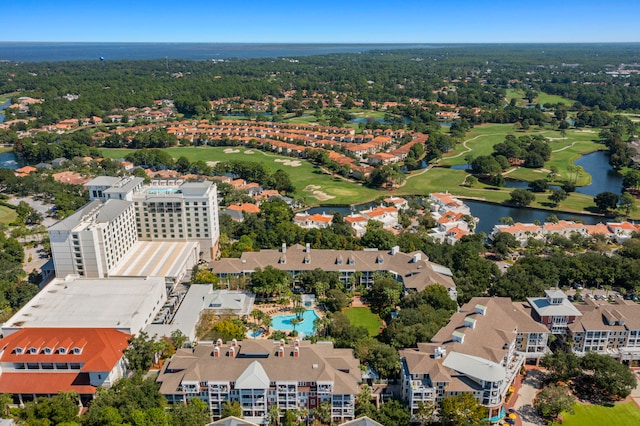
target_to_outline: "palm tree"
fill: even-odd
[[[296,316],[297,319],[303,320],[303,316],[306,311],[306,308],[302,306],[297,306],[293,308],[292,311]]]
[[[269,409],[268,413],[269,425],[276,426],[279,424],[280,413],[280,409],[277,405],[273,404]]]
[[[301,323],[303,322],[303,320],[297,317],[295,318],[294,318],[290,321],[293,327],[293,331],[296,332],[296,326]]]
[[[265,328],[266,327],[268,333],[270,327],[272,324],[272,318],[269,316],[267,315],[266,314],[262,320],[262,323]]]

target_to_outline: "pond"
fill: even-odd
[[[607,151],[598,151],[584,155],[573,164],[583,167],[584,171],[592,176],[592,182],[589,186],[579,187],[575,191],[588,195],[594,196],[600,193],[607,191],[620,194],[622,189],[622,175],[611,168],[609,164],[609,155]]]
[[[2,111],[11,105],[11,100],[9,99],[8,101],[3,104],[0,105],[0,124],[4,122],[5,115],[2,113],[1,112]]]
[[[5,168],[13,170],[16,170],[19,166],[17,162],[16,156],[11,152],[2,152],[4,153],[0,153],[0,168]]]

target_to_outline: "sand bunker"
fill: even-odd
[[[226,154],[238,153],[241,151],[231,148],[226,148],[223,152]]]
[[[316,190],[321,189],[321,186],[313,185],[309,185],[305,187],[304,191],[308,191],[310,192]]]
[[[286,166],[296,167],[300,167],[302,163],[298,160],[277,159],[276,159],[275,162],[280,163],[281,163]]]
[[[313,191],[313,197],[314,197],[320,201],[326,201],[335,198],[334,196],[331,196],[322,191],[315,190],[317,191]]]
[[[207,161],[206,164],[211,167],[215,167],[219,162],[220,161]]]
[[[244,151],[244,154],[248,154],[249,155],[254,154],[254,151],[252,150],[248,150]]]
[[[584,133],[595,133],[595,131],[590,129],[585,129],[583,130],[575,130],[575,132]]]

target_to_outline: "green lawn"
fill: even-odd
[[[348,308],[342,311],[349,319],[352,325],[365,327],[368,331],[369,335],[373,337],[379,335],[380,328],[383,324],[382,322],[376,314],[372,313],[370,309],[366,307],[351,307],[353,308]]]
[[[386,193],[334,177],[326,174],[307,161],[260,151],[255,149],[251,150],[243,147],[176,147],[163,150],[176,159],[183,156],[192,161],[200,160],[207,161],[223,161],[236,160],[253,161],[263,163],[273,171],[281,168],[288,173],[296,188],[295,196],[303,198],[308,205],[329,204],[350,204],[363,202],[377,198]],[[124,149],[101,149],[102,155],[109,158],[122,158],[134,150]],[[292,161],[297,161],[299,166],[295,167],[286,164]]]
[[[597,140],[597,133],[590,129],[568,129],[564,137],[557,130],[533,128],[526,132],[516,131],[513,125],[497,124],[489,124],[476,127],[468,134],[463,143],[459,144],[438,163],[439,166],[450,166],[466,164],[465,157],[470,153],[474,157],[491,154],[494,145],[503,141],[506,135],[512,134],[516,136],[541,134],[549,139],[552,152],[550,160],[546,162],[543,169],[516,168],[506,174],[509,178],[527,181],[546,178],[550,167],[556,165],[561,176],[556,180],[564,180],[570,177],[567,167],[575,162],[581,155],[605,148]],[[455,195],[474,198],[499,203],[506,201],[510,198],[511,189],[493,187],[478,183],[472,188],[461,186],[468,175],[465,170],[453,170],[441,167],[435,167],[426,172],[414,172],[403,187],[396,191],[397,194],[426,194],[436,191],[448,191]],[[577,193],[572,194],[556,208],[552,207],[547,200],[551,192],[536,194],[536,200],[531,207],[572,212],[583,212],[594,205],[592,197]],[[587,185],[591,183],[591,175],[585,174],[577,179],[577,185]]]
[[[0,104],[4,104],[8,99],[17,94],[17,92],[11,92],[13,93],[0,94]]]
[[[4,206],[0,206],[0,223],[7,224],[8,224],[14,221],[17,217],[15,210],[9,208]]]
[[[564,420],[561,426],[634,426],[640,424],[640,411],[634,402],[616,404],[612,407],[596,405],[584,405],[578,404],[574,405],[575,414],[562,413]],[[553,423],[554,426],[559,425],[559,423]]]
[[[557,95],[553,95],[542,92],[539,92],[539,96],[534,99],[534,103],[538,104],[543,105],[548,103],[553,104],[561,103],[567,105],[573,105],[576,101]],[[518,105],[523,105],[529,103],[524,99],[525,92],[522,90],[511,89],[507,89],[507,102],[510,102],[514,97],[516,100]]]

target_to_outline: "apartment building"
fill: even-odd
[[[242,407],[244,420],[264,425],[268,420],[269,408],[275,405],[281,410],[314,409],[326,400],[330,403],[332,422],[339,423],[354,419],[355,400],[361,379],[360,366],[351,349],[336,349],[331,342],[319,342],[314,344],[296,339],[291,343],[269,340],[257,340],[233,341],[225,344],[219,339],[215,344],[202,342],[192,349],[179,349],[172,359],[166,363],[157,379],[160,384],[160,391],[172,403],[180,403],[190,399],[199,398],[208,404],[213,419],[221,419],[222,405],[226,400],[238,401]]]
[[[538,359],[546,350],[548,332],[543,326],[535,322],[521,304],[511,302],[509,298],[486,298],[475,298],[460,308],[447,325],[440,330],[429,343],[419,343],[417,349],[405,349],[400,352],[402,367],[402,395],[414,415],[418,412],[420,402],[439,404],[444,398],[470,392],[477,401],[487,408],[487,417],[496,421],[504,416],[503,405],[507,394],[520,368],[527,359]]]
[[[457,297],[456,287],[452,277],[452,272],[446,267],[429,261],[424,252],[402,253],[397,245],[389,251],[376,249],[352,250],[311,249],[309,243],[304,247],[297,244],[289,248],[283,244],[281,250],[265,250],[243,253],[240,258],[222,258],[209,264],[211,271],[223,280],[228,277],[238,277],[252,274],[258,268],[263,268],[268,265],[288,272],[293,276],[294,282],[299,274],[319,268],[325,271],[337,272],[341,281],[346,285],[347,289],[353,289],[359,285],[370,287],[377,273],[385,272],[390,274],[403,285],[406,290],[421,291],[429,285],[438,284],[445,286],[454,301]]]
[[[575,354],[582,355],[589,351],[611,356],[623,361],[635,361],[640,360],[640,305],[634,302],[613,304],[606,302],[589,301],[585,304],[578,307],[582,315],[567,327],[567,337],[566,342]]]

